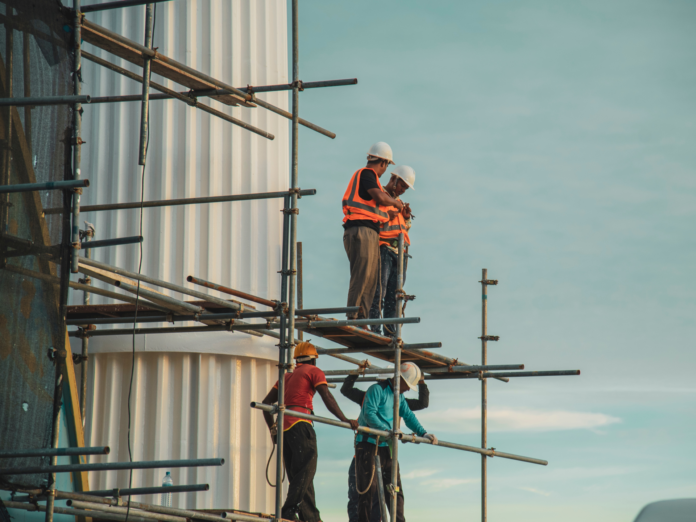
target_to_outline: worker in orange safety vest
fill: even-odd
[[[407,202],[400,211],[395,207],[390,207],[386,209],[390,219],[380,226],[380,276],[370,311],[370,318],[379,318],[381,313],[383,318],[396,317],[396,298],[398,274],[398,238],[403,232],[405,251],[407,251],[410,241],[409,232],[411,225],[411,208]],[[415,184],[415,170],[408,166],[398,166],[393,170],[389,183],[385,186],[385,190],[394,200],[401,201],[400,196]],[[396,331],[395,324],[384,324],[384,335],[393,337]],[[372,331],[380,334],[380,325],[372,325]],[[404,261],[404,278],[401,284],[405,283],[406,271],[406,255]]]
[[[347,301],[347,307],[359,307],[359,312],[346,314],[349,319],[368,318],[377,285],[379,266],[379,232],[381,224],[388,222],[390,218],[385,208],[393,207],[399,211],[403,210],[403,204],[386,193],[379,180],[390,164],[394,164],[391,147],[382,141],[372,146],[368,152],[366,167],[357,170],[351,178],[342,200],[344,230],[343,241],[350,265],[350,283]]]

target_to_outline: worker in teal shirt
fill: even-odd
[[[369,522],[373,498],[376,493],[379,477],[375,476],[375,454],[379,454],[382,468],[382,480],[385,485],[391,483],[392,462],[391,441],[377,440],[376,436],[359,433],[356,438],[355,454],[356,462],[357,487],[359,495],[358,504],[358,522]],[[371,386],[367,391],[358,420],[359,425],[386,431],[392,431],[394,402],[393,378]],[[406,424],[417,436],[430,438],[437,445],[437,439],[433,434],[428,434],[410,409],[403,395],[405,391],[416,388],[421,376],[420,369],[414,363],[408,362],[401,365],[401,377],[399,385],[400,403],[399,414]],[[397,499],[397,522],[405,522],[404,513],[404,499],[399,472],[397,479],[398,494]],[[391,503],[387,502],[387,507],[391,510]]]

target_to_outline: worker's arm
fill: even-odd
[[[429,404],[429,390],[424,380],[420,380],[418,384],[418,399],[405,399],[408,406],[411,411],[417,411],[422,410],[428,408]]]
[[[272,405],[276,403],[278,399],[278,389],[274,386],[269,392],[262,402],[266,404]],[[263,415],[265,420],[268,427],[271,432],[274,422],[273,415],[269,412],[263,411]]]
[[[391,426],[382,420],[377,414],[382,397],[384,392],[381,386],[377,385],[373,385],[368,390],[363,403],[361,416],[367,421],[367,427],[384,430],[392,430]]]
[[[401,201],[395,199],[391,197],[383,191],[378,188],[371,188],[367,190],[369,194],[376,203],[381,206],[393,206],[397,208],[400,212],[404,206]]]
[[[328,388],[327,384],[321,384],[315,388],[329,411],[341,421],[350,423],[353,430],[357,430],[358,424],[357,420],[351,420],[346,418]]]
[[[409,428],[418,436],[423,437],[426,433],[426,431],[420,423],[416,417],[410,409],[405,399],[402,394],[400,404],[400,415],[403,419],[408,428]]]
[[[363,401],[366,393],[362,390],[354,388],[355,383],[360,375],[354,374],[356,375],[348,375],[343,384],[340,391],[343,395],[360,406],[362,406]]]

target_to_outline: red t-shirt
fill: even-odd
[[[292,373],[286,373],[285,378],[285,400],[286,410],[289,409],[304,413],[312,413],[313,407],[313,397],[316,392],[316,387],[323,384],[327,384],[326,378],[324,372],[315,366],[310,364],[305,364],[299,363]],[[307,420],[285,415],[284,414],[283,431],[286,431],[298,422],[311,422]],[[278,388],[278,382],[275,383],[274,388]]]

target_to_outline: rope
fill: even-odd
[[[269,486],[273,488],[277,487],[269,481],[268,472],[270,466],[271,460],[275,451],[276,445],[274,441],[272,451],[269,457],[266,468],[266,480]],[[286,472],[284,464],[283,466],[283,477],[281,482],[285,480]]]
[[[355,468],[356,482],[356,489],[359,495],[363,495],[369,491],[373,482],[376,468],[375,460],[372,458],[372,472],[371,476],[370,481],[367,487],[364,491],[360,491],[358,485],[357,462],[357,454],[356,457],[356,464]],[[375,444],[375,456],[377,455],[379,446],[379,436],[377,436]]]

